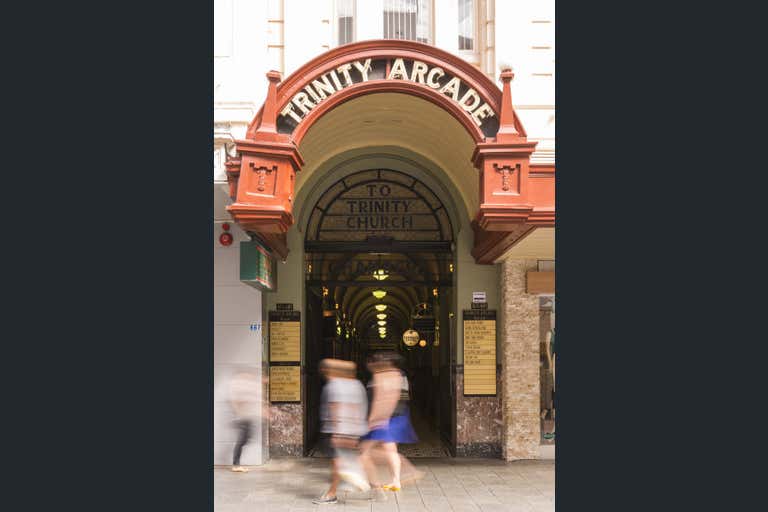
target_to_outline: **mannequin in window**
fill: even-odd
[[[547,366],[551,373],[551,382],[552,388],[551,397],[549,405],[542,413],[542,419],[546,419],[547,415],[554,423],[555,417],[555,368],[556,362],[555,339],[555,332],[553,328],[546,334],[545,343],[545,353],[547,360]],[[553,423],[552,432],[553,434],[555,431],[555,426]]]

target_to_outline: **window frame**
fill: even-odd
[[[332,5],[332,29],[333,33],[332,38],[335,47],[353,43],[357,41],[357,0],[351,0],[352,10],[351,36],[349,42],[341,43],[339,40],[339,23],[338,8],[341,0],[333,0]]]
[[[472,25],[473,37],[473,49],[459,49],[459,41],[460,33],[457,37],[457,50],[462,57],[466,57],[470,56],[475,57],[472,62],[476,61],[479,63],[481,59],[480,54],[481,54],[480,33],[481,15],[480,6],[481,2],[478,0],[470,0],[472,4],[473,21]],[[459,1],[461,0],[457,0],[457,8]],[[459,22],[457,19],[457,26]]]
[[[428,0],[429,2],[430,10],[428,23],[429,27],[429,34],[428,41],[421,44],[435,45],[435,0]],[[387,40],[400,40],[417,42],[422,43],[417,39],[407,39],[387,38],[384,32],[384,25],[383,21],[385,16],[384,3],[382,0],[382,7],[381,14],[382,18],[381,29],[381,38]],[[418,28],[418,19],[416,25]]]

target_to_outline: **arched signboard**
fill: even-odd
[[[406,174],[398,171],[381,169],[358,172],[345,178],[329,188],[315,206],[310,218],[307,233],[307,241],[364,241],[372,237],[384,237],[400,241],[452,241],[452,230],[450,220],[442,203],[422,182]]]

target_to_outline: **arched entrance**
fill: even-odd
[[[227,171],[233,203],[227,208],[239,225],[284,262],[278,266],[278,289],[267,298],[268,307],[290,301],[301,314],[301,401],[272,404],[270,446],[275,454],[306,454],[313,443],[318,387],[315,365],[319,358],[332,355],[360,361],[379,343],[405,351],[417,382],[414,395],[424,406],[425,419],[455,455],[501,455],[503,441],[502,396],[493,382],[486,393],[465,393],[461,313],[469,309],[473,292],[481,291],[490,310],[501,310],[500,269],[492,262],[538,227],[554,225],[554,172],[530,166],[529,157],[534,149],[512,107],[510,83],[512,71],[502,72],[502,90],[471,65],[448,53],[418,43],[391,40],[362,42],[337,48],[313,60],[282,82],[279,74],[270,72],[268,99],[251,124],[246,140],[237,141],[237,157],[228,160]],[[423,328],[425,347],[407,350],[398,336],[415,321],[414,316],[432,317],[435,326]],[[386,271],[386,313],[375,310],[380,299],[372,294],[382,282],[372,276],[378,270]],[[497,357],[497,368],[490,367],[490,379],[502,379]],[[378,321],[386,321],[386,332],[380,334]]]
[[[502,71],[503,91],[476,68],[452,54],[424,44],[399,40],[374,40],[341,46],[310,61],[282,82],[279,72],[268,72],[269,87],[266,102],[249,126],[246,139],[237,142],[238,157],[227,161],[227,174],[234,203],[227,208],[244,229],[260,234],[280,257],[285,258],[289,250],[284,235],[292,224],[298,173],[309,163],[299,148],[315,126],[343,105],[360,97],[390,93],[418,98],[433,105],[451,117],[473,144],[473,152],[464,158],[474,169],[468,173],[476,178],[477,209],[470,213],[476,231],[473,255],[479,263],[491,263],[537,226],[552,226],[554,221],[554,169],[531,169],[530,157],[537,143],[528,141],[524,128],[513,110],[510,83],[514,76],[511,70]],[[442,126],[434,126],[429,131],[440,132]]]
[[[421,456],[442,456],[455,451],[453,435],[455,413],[450,382],[451,339],[449,315],[453,303],[454,232],[448,210],[438,196],[423,182],[406,172],[390,169],[371,169],[349,173],[328,187],[312,206],[305,232],[306,302],[306,382],[307,386],[305,452],[311,453],[317,437],[319,396],[322,383],[316,369],[321,358],[332,357],[356,361],[361,379],[366,380],[365,361],[376,350],[392,350],[401,353],[411,387],[411,414],[421,443],[404,449]],[[412,329],[420,335],[413,346],[403,343],[403,333]]]

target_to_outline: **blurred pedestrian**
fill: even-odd
[[[235,418],[233,423],[237,433],[237,439],[233,452],[233,460],[231,470],[235,472],[249,472],[248,468],[241,465],[241,457],[243,449],[250,440],[254,423],[260,419],[260,403],[258,391],[262,381],[255,375],[248,372],[240,372],[231,377],[229,390],[230,394],[230,401]]]
[[[320,372],[327,381],[321,393],[320,430],[320,444],[325,454],[331,458],[331,481],[328,490],[312,502],[316,504],[331,504],[339,502],[336,495],[338,486],[342,479],[349,482],[360,490],[365,491],[370,488],[367,480],[358,464],[358,439],[367,432],[367,399],[365,389],[355,376],[356,366],[353,362],[334,359],[323,359],[320,363]]]
[[[373,375],[369,384],[372,390],[372,398],[368,421],[369,433],[362,438],[360,459],[368,475],[369,480],[374,489],[397,491],[401,490],[401,477],[402,459],[397,450],[397,443],[414,443],[419,441],[410,422],[408,381],[405,375],[397,366],[400,356],[393,352],[376,352],[369,361],[368,368]],[[392,475],[392,481],[386,485],[379,482],[371,451],[380,446]]]

